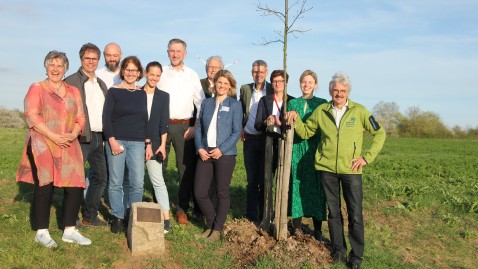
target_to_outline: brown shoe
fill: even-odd
[[[101,219],[97,216],[92,220],[91,221],[84,218],[83,218],[81,223],[86,226],[108,226],[108,223],[105,221]]]
[[[206,238],[206,240],[212,242],[217,241],[221,239],[221,231],[213,230],[210,235]]]
[[[199,234],[195,234],[194,236],[196,240],[202,239],[203,238],[207,238],[211,233],[211,229],[208,229],[203,232],[204,233]]]
[[[179,210],[176,214],[177,222],[179,224],[186,225],[188,224],[188,220],[187,216],[184,212],[180,211]]]

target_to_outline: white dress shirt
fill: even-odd
[[[97,81],[96,76],[92,81],[90,80],[86,81],[84,85],[86,98],[86,105],[88,109],[88,114],[90,125],[91,131],[96,132],[103,132],[102,119],[102,115],[105,98],[103,92],[100,87],[99,83]]]
[[[148,117],[148,121],[150,118],[152,105],[154,96],[154,92],[152,93],[147,93],[147,103]]]
[[[273,109],[272,114],[273,115],[277,116],[280,120],[281,116],[281,111],[278,109],[282,107],[283,102],[282,100],[280,101],[274,101],[273,105]],[[281,132],[280,126],[274,125],[273,129],[274,131],[275,132],[280,134]]]
[[[207,133],[207,139],[208,147],[216,147],[217,139],[217,119],[218,109],[220,105],[220,103],[216,103],[216,107],[209,126]],[[208,151],[208,149],[204,149],[207,151]]]
[[[179,71],[169,66],[165,66],[160,80],[156,86],[160,89],[170,94],[170,119],[188,119],[193,116],[194,106],[197,108],[198,115],[202,101],[205,99],[205,95],[201,85],[199,77],[197,73],[189,67],[185,66]]]
[[[245,133],[254,135],[258,135],[262,133],[262,132],[256,130],[254,126],[256,117],[257,115],[258,103],[261,98],[266,95],[266,86],[264,81],[264,83],[263,90],[260,90],[260,91],[256,89],[255,82],[253,85],[253,89],[251,97],[250,105],[249,110],[248,119],[244,128]]]
[[[342,118],[348,107],[348,100],[345,105],[340,109],[337,108],[333,106],[333,102],[332,105],[333,111],[337,128],[341,127],[340,126],[340,122]]]

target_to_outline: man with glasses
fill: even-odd
[[[187,212],[189,208],[189,202],[193,196],[193,192],[195,169],[197,158],[194,141],[195,122],[193,122],[194,107],[199,112],[201,104],[205,97],[198,74],[193,70],[185,65],[184,60],[187,54],[186,47],[186,43],[180,39],[171,39],[168,44],[167,54],[171,64],[163,67],[163,73],[158,84],[158,88],[170,94],[170,123],[166,147],[167,156],[163,163],[163,174],[166,175],[167,162],[170,150],[171,142],[174,148],[176,156],[176,164],[179,174],[178,208],[176,215],[178,224],[188,224]],[[199,208],[195,202],[193,214],[197,216],[202,214]]]
[[[242,105],[244,115],[243,118],[243,130],[241,140],[244,142],[243,147],[244,161],[247,177],[247,198],[246,217],[251,221],[256,222],[262,220],[264,201],[264,166],[265,144],[265,137],[262,132],[256,130],[254,126],[259,101],[262,97],[273,93],[273,89],[270,83],[267,83],[265,80],[268,74],[267,63],[262,60],[255,60],[252,65],[252,75],[254,82],[249,84],[242,85],[240,89],[240,101]]]
[[[224,65],[221,57],[219,56],[210,56],[206,61],[206,71],[207,77],[200,80],[200,82],[206,98],[209,98],[213,96],[210,89],[211,88],[215,87],[214,86],[213,80],[216,73],[224,68]]]
[[[119,65],[121,61],[122,55],[121,49],[119,45],[115,43],[110,43],[105,46],[103,53],[105,60],[105,66],[100,69],[96,70],[96,75],[104,81],[108,89],[114,85],[121,83],[121,79],[119,75],[120,69]]]
[[[108,87],[102,80],[95,75],[95,71],[98,65],[100,57],[100,51],[98,47],[91,43],[86,43],[80,49],[79,54],[81,62],[81,66],[76,73],[69,76],[65,79],[66,83],[79,89],[82,98],[83,108],[86,118],[86,122],[83,130],[79,138],[84,162],[88,161],[90,166],[89,179],[89,184],[86,193],[84,207],[82,213],[83,217],[82,222],[83,225],[101,226],[106,226],[107,222],[98,217],[98,210],[107,180],[107,174],[105,154],[103,144],[103,137],[102,114],[105,97]]]
[[[363,259],[365,242],[364,237],[362,173],[362,168],[374,161],[382,148],[386,137],[385,131],[365,107],[353,101],[349,98],[352,87],[351,81],[346,73],[337,72],[329,83],[329,93],[332,98],[330,102],[322,104],[316,108],[306,122],[302,122],[296,111],[290,111],[287,116],[289,123],[296,121],[295,133],[302,139],[307,139],[320,132],[319,148],[316,152],[315,164],[310,163],[305,165],[314,165],[319,174],[323,185],[328,207],[328,223],[330,238],[331,255],[335,264],[347,263],[348,268],[360,269]],[[351,249],[347,258],[347,247],[344,235],[344,219],[342,213],[342,203],[341,192],[346,205],[348,221],[348,232]],[[372,137],[371,142],[362,152],[362,145],[364,138],[364,132],[368,132]]]

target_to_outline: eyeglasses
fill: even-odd
[[[89,61],[96,62],[100,59],[96,58],[83,57],[84,62],[85,61]]]
[[[219,70],[222,68],[218,66],[208,66],[207,68],[211,70]]]
[[[332,92],[334,94],[345,94],[349,91],[345,90],[339,90],[333,89]]]
[[[277,84],[275,85],[279,84],[282,84],[286,81],[282,80],[274,80],[273,79],[272,84]]]
[[[136,73],[140,70],[136,69],[124,69],[124,72],[127,73]]]

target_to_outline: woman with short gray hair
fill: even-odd
[[[44,64],[48,77],[43,81],[32,84],[24,100],[24,111],[26,121],[29,127],[25,147],[15,181],[34,184],[34,191],[32,204],[33,218],[33,228],[37,230],[35,241],[48,248],[56,248],[57,244],[51,237],[48,230],[54,187],[62,188],[64,192],[62,208],[62,224],[64,228],[62,239],[65,242],[83,245],[91,245],[91,240],[81,235],[75,228],[76,220],[79,212],[82,195],[85,184],[84,165],[78,137],[85,123],[85,115],[83,109],[82,100],[78,89],[63,82],[63,77],[68,68],[69,63],[65,53],[57,51],[50,51],[45,58]]]

